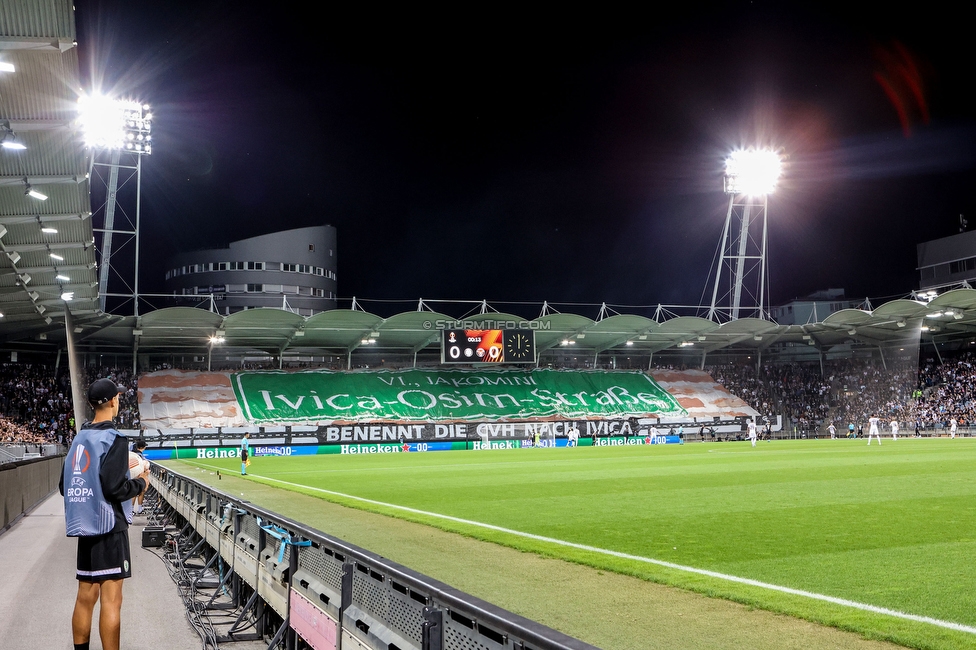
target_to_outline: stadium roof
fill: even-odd
[[[80,322],[104,320],[97,312],[96,264],[88,183],[89,157],[73,126],[80,84],[75,34],[74,10],[71,0],[20,0],[0,3],[0,61],[14,71],[0,71],[0,138],[27,147],[23,149],[0,148],[0,313],[0,335],[8,336],[41,331],[54,319],[63,318],[65,306],[62,294],[72,292],[71,310]],[[44,201],[27,195],[28,186],[48,197]]]
[[[200,308],[176,307],[162,309],[137,317],[113,317],[109,324],[85,324],[79,342],[102,349],[121,351],[206,353],[218,336],[222,351],[292,356],[315,355],[348,355],[362,350],[412,353],[439,348],[441,328],[520,327],[535,330],[538,352],[566,346],[581,355],[614,351],[645,355],[680,347],[709,353],[727,348],[763,350],[782,342],[825,349],[844,344],[886,347],[916,345],[920,334],[945,339],[976,336],[976,289],[957,289],[942,294],[930,302],[900,299],[884,303],[872,311],[847,309],[835,312],[821,322],[802,325],[781,325],[761,319],[741,319],[720,324],[691,315],[656,319],[634,314],[612,314],[596,320],[574,313],[551,313],[532,319],[490,311],[456,321],[454,316],[430,310],[405,311],[386,318],[358,309],[337,309],[306,317],[284,310],[267,308],[248,310],[224,316]],[[64,340],[63,326],[54,323],[45,334],[51,344]]]
[[[0,3],[0,62],[14,71],[0,71],[0,138],[26,146],[21,150],[0,148],[0,319],[0,341],[64,346],[64,292],[74,292],[70,306],[81,343],[101,349],[148,352],[207,351],[219,335],[223,350],[297,355],[350,354],[361,348],[415,353],[440,346],[440,329],[469,327],[449,315],[421,308],[386,318],[357,309],[333,310],[305,318],[283,309],[255,309],[224,316],[198,308],[172,307],[136,317],[111,316],[98,311],[96,264],[88,175],[91,159],[74,127],[80,82],[75,35],[74,9],[71,0],[19,0]],[[894,300],[869,311],[846,308],[817,323],[783,326],[760,319],[743,319],[722,323],[658,310],[654,318],[602,309],[596,320],[577,314],[546,310],[536,319],[489,311],[464,318],[467,322],[504,327],[519,326],[534,329],[539,352],[566,346],[576,353],[592,355],[617,350],[646,355],[682,346],[708,353],[730,347],[763,350],[778,343],[809,344],[821,349],[847,343],[882,347],[915,343],[920,333],[943,339],[976,336],[976,291],[957,288],[930,301]],[[25,195],[28,186],[48,196],[44,201]]]

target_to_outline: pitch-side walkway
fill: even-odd
[[[76,540],[64,536],[63,502],[57,492],[0,536],[0,646],[5,650],[72,649],[70,622],[77,585],[74,577]],[[158,556],[140,546],[145,517],[137,517],[130,531],[133,577],[125,582],[123,595],[121,647],[127,650],[157,650],[161,648],[199,648],[202,642],[187,621],[183,605],[165,566]],[[91,648],[95,650],[103,648],[96,632],[98,611],[96,607]]]

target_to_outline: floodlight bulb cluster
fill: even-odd
[[[97,148],[120,149],[141,154],[152,154],[152,114],[149,106],[135,102],[115,100],[100,95],[82,96],[79,100],[79,124],[83,132],[86,145]]]
[[[726,162],[725,191],[730,194],[743,194],[753,196],[763,196],[773,192],[782,173],[782,163],[780,157],[776,152],[769,150],[748,149],[733,152]]]

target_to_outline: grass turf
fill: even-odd
[[[976,577],[976,565],[969,560],[976,549],[976,481],[976,440],[905,440],[875,446],[848,440],[762,443],[755,450],[745,443],[641,447],[512,450],[336,457],[256,458],[251,466],[252,480],[274,479],[462,518],[597,547],[717,571],[968,625],[976,625],[976,602],[971,587]],[[293,487],[347,505],[383,512],[511,546],[732,599],[916,647],[956,647],[976,645],[974,635],[860,611],[619,558],[615,558],[325,494]],[[234,460],[203,462],[234,472]]]

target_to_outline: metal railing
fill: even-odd
[[[287,635],[325,634],[321,639],[305,639],[319,647],[394,650],[591,650],[596,647],[502,609],[382,557],[286,517],[237,498],[154,463],[151,483],[158,493],[255,593],[282,618]]]

